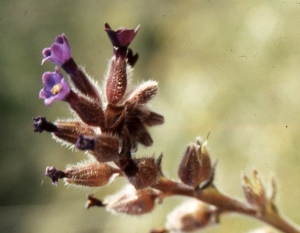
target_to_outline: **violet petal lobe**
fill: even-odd
[[[44,100],[45,105],[48,106],[54,101],[63,100],[68,96],[70,92],[70,88],[68,84],[63,77],[58,68],[59,67],[56,67],[55,72],[45,72],[42,77],[42,80],[44,87],[39,93],[39,97]]]
[[[135,30],[133,29],[124,28],[124,27],[117,29],[116,31],[112,30],[109,24],[105,23],[104,28],[105,31],[107,32],[108,36],[112,43],[114,47],[128,47],[135,37],[139,29],[140,25],[139,24]]]
[[[46,61],[48,60],[56,65],[60,66],[64,64],[65,62],[71,58],[71,50],[67,39],[64,33],[60,36],[57,36],[55,41],[56,42],[52,44],[50,48],[45,48],[42,53],[44,57],[43,61],[42,59],[42,64]]]

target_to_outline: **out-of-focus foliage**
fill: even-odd
[[[114,29],[123,26],[134,28],[141,23],[140,32],[130,47],[141,55],[131,83],[135,84],[142,80],[153,79],[159,81],[160,93],[152,102],[152,109],[164,115],[166,123],[151,130],[155,145],[147,149],[140,148],[138,155],[164,152],[163,168],[167,176],[177,179],[177,169],[186,145],[198,135],[205,137],[210,131],[209,146],[212,157],[219,160],[216,175],[216,185],[224,192],[242,198],[240,171],[250,172],[254,166],[266,179],[269,173],[274,172],[279,185],[278,206],[292,221],[300,223],[299,207],[300,181],[299,171],[300,107],[300,4],[296,1],[109,1],[63,1],[59,0],[43,1],[22,0],[10,1],[0,1],[0,113],[1,117],[0,182],[0,232],[144,232],[164,224],[166,214],[184,199],[171,198],[149,215],[138,218],[114,216],[102,209],[84,210],[86,190],[66,189],[62,182],[55,188],[47,178],[43,183],[45,166],[53,165],[62,169],[69,163],[74,163],[85,158],[84,153],[70,151],[55,143],[47,133],[37,134],[32,131],[32,117],[42,115],[51,121],[57,118],[68,118],[70,114],[65,103],[56,103],[49,107],[45,107],[42,100],[38,100],[38,92],[42,88],[41,77],[44,71],[55,71],[51,63],[40,66],[42,49],[51,45],[58,34],[65,33],[68,37],[75,60],[80,64],[102,85],[102,79],[107,67],[107,62],[112,54],[111,44],[103,29],[104,22],[108,22]],[[223,216],[221,225],[214,228],[209,228],[204,232],[244,232],[264,224],[251,219],[234,216]],[[126,181],[121,179],[95,193],[100,198],[117,191]]]

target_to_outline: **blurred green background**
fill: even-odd
[[[215,182],[217,187],[226,194],[242,199],[241,178],[242,171],[251,176],[253,167],[257,169],[265,182],[269,181],[270,174],[274,173],[278,184],[277,203],[281,212],[294,222],[300,224],[300,170],[299,143],[300,133],[300,1],[233,1],[229,0],[217,1],[100,1],[58,0],[44,1],[18,0],[12,1],[0,0],[0,82],[1,146],[0,161],[0,232],[149,232],[151,228],[162,227],[168,213],[185,199],[180,197],[168,198],[150,214],[140,217],[113,215],[103,209],[93,208],[89,210],[84,209],[87,190],[64,187],[60,181],[58,187],[52,186],[50,179],[44,179],[44,167],[52,165],[62,169],[68,164],[73,164],[86,158],[83,152],[72,151],[60,146],[46,133],[33,133],[31,117],[42,115],[49,120],[71,117],[66,103],[57,103],[47,108],[38,97],[38,92],[42,88],[41,77],[44,71],[54,71],[54,66],[48,62],[41,67],[42,49],[51,45],[58,34],[65,33],[69,40],[74,58],[101,84],[107,67],[107,63],[112,54],[112,47],[103,29],[105,21],[114,29],[123,26],[134,28],[141,23],[140,31],[130,47],[141,55],[134,72],[133,85],[150,78],[159,81],[160,93],[151,103],[151,108],[165,116],[165,124],[151,129],[154,140],[153,148],[141,148],[137,156],[164,153],[163,167],[166,175],[177,180],[177,168],[186,146],[200,134],[204,139],[210,131],[209,146],[213,160],[219,159]],[[233,214],[221,217],[221,224],[203,230],[203,232],[246,232],[266,225],[253,219]],[[102,198],[119,190],[126,183],[126,179],[118,179],[113,183],[94,192],[97,197]]]

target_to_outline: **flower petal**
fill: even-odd
[[[42,77],[42,80],[44,87],[40,92],[39,94],[39,98],[44,99],[45,105],[49,106],[53,101],[64,100],[66,99],[70,92],[70,88],[68,84],[63,77],[58,68],[57,66],[55,72],[45,72]]]
[[[60,35],[62,36],[57,36],[55,41],[56,42],[52,44],[50,48],[45,48],[42,53],[44,57],[43,61],[42,59],[42,64],[44,64],[44,62],[48,60],[55,64],[60,66],[64,64],[65,62],[71,58],[71,52],[69,44],[65,34]]]
[[[112,43],[114,47],[128,47],[129,45],[135,37],[139,29],[140,25],[138,25],[138,26],[135,30],[133,29],[124,28],[124,27],[117,29],[116,31],[112,30],[109,24],[105,23],[104,28],[105,31],[107,32],[108,36]]]

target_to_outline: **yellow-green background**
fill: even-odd
[[[75,60],[80,64],[101,84],[107,67],[107,62],[112,54],[112,47],[103,29],[104,22],[108,22],[114,29],[123,26],[134,28],[141,23],[140,31],[130,47],[141,55],[135,69],[133,84],[150,79],[159,81],[160,92],[151,103],[152,108],[165,116],[165,124],[151,129],[154,140],[153,148],[141,149],[137,156],[164,153],[163,167],[166,175],[177,180],[177,169],[181,156],[189,142],[201,135],[204,139],[210,131],[209,146],[213,160],[219,159],[215,182],[217,187],[226,194],[242,199],[241,172],[251,175],[253,167],[257,169],[267,183],[270,174],[274,172],[278,185],[277,201],[280,212],[296,223],[300,223],[300,158],[299,153],[300,123],[300,1],[267,0],[235,1],[229,0],[215,1],[211,0],[195,1],[107,1],[17,0],[13,1],[1,0],[0,5],[0,127],[1,131],[0,168],[0,232],[147,232],[154,227],[163,227],[167,214],[185,198],[175,197],[167,199],[150,214],[141,217],[115,216],[102,209],[94,208],[88,210],[84,209],[86,190],[65,187],[61,181],[57,187],[52,186],[49,178],[44,180],[45,166],[53,165],[61,169],[67,164],[73,164],[85,158],[84,153],[68,150],[53,141],[48,133],[37,134],[32,131],[32,117],[42,115],[51,120],[71,117],[67,104],[60,102],[47,107],[38,98],[38,93],[42,86],[41,79],[43,72],[55,70],[49,62],[41,67],[42,49],[51,45],[56,36],[64,32],[68,37]],[[219,225],[208,228],[202,232],[246,232],[266,225],[253,219],[233,214],[223,216]],[[124,186],[126,179],[119,179],[109,186],[96,190],[96,197],[103,198]]]

